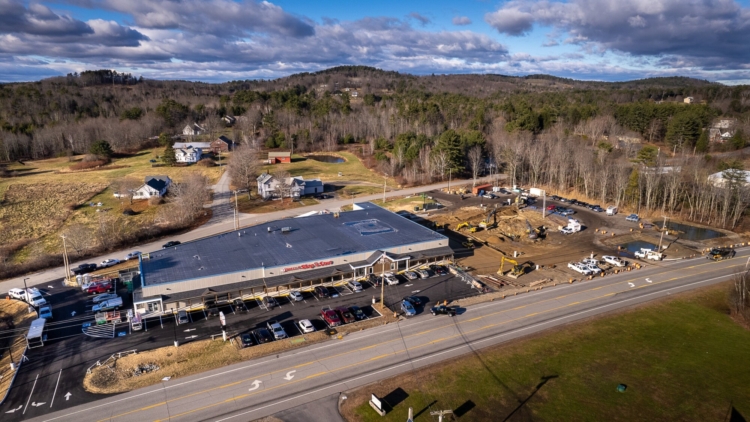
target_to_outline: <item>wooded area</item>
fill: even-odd
[[[574,191],[605,203],[628,204],[639,210],[680,213],[684,218],[734,228],[747,207],[746,185],[737,178],[721,188],[710,184],[707,175],[723,169],[743,169],[742,156],[721,154],[745,148],[750,128],[750,86],[733,87],[687,78],[657,78],[620,83],[584,82],[543,75],[516,77],[497,75],[444,75],[414,76],[359,66],[348,66],[267,81],[234,81],[220,84],[180,81],[152,81],[107,71],[95,71],[29,83],[0,85],[0,160],[36,159],[88,151],[94,142],[105,139],[115,152],[131,152],[153,143],[159,134],[181,134],[185,124],[201,123],[212,137],[224,128],[223,115],[239,117],[231,130],[236,141],[257,152],[260,147],[291,149],[296,152],[333,151],[353,143],[361,156],[407,186],[452,177],[477,177],[488,169],[507,172],[515,182],[543,186],[561,193]],[[709,130],[718,118],[732,120],[728,138],[711,143]],[[239,185],[250,185],[252,168],[242,168],[235,162],[233,174],[244,179]],[[257,153],[246,151],[244,156],[257,158]]]

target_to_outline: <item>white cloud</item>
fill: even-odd
[[[460,26],[469,25],[472,23],[471,19],[465,16],[456,16],[452,19],[452,23],[457,26]]]

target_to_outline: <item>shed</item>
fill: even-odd
[[[291,163],[291,152],[288,151],[284,152],[268,152],[268,163],[270,164],[287,163]]]

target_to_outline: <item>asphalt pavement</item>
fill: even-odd
[[[177,240],[184,243],[224,232],[234,230],[233,213],[227,206],[229,202],[228,180],[222,178],[215,186],[220,193],[216,199],[216,205],[221,208],[218,214],[222,216],[220,220],[213,219],[207,224],[181,235],[171,236],[169,240]],[[351,199],[330,199],[322,200],[317,204],[304,207],[262,214],[241,214],[239,219],[240,227],[252,226],[269,221],[293,217],[312,211],[335,210],[352,203]],[[28,278],[27,282],[29,286],[47,283],[62,279],[65,275],[63,267],[57,267],[28,275],[0,281],[0,292],[7,292],[10,288],[24,287],[23,278]],[[96,257],[91,257],[71,263],[70,267],[73,268],[84,262],[91,263],[98,263],[110,258],[123,259],[126,254],[137,249],[143,252],[159,250],[166,239],[161,239],[157,241],[141,244],[135,244],[127,248]],[[389,197],[411,195],[448,186],[448,181],[431,185],[388,191],[385,196]],[[355,198],[357,202],[366,202],[384,198],[382,193]],[[450,183],[454,186],[463,185],[472,181],[460,180],[455,180]]]
[[[206,421],[247,421],[278,413],[391,376],[472,352],[478,349],[597,315],[728,280],[738,268],[744,268],[750,251],[742,248],[735,259],[717,262],[699,258],[657,263],[636,271],[612,275],[581,283],[563,284],[530,293],[460,309],[456,317],[432,316],[427,312],[399,322],[351,334],[345,337],[187,377],[166,381],[161,384],[79,405],[58,405],[60,390],[52,408],[45,408],[50,401],[49,386],[44,387],[44,395],[39,394],[39,380],[45,374],[49,385],[55,368],[28,371],[22,391],[0,409],[4,420],[18,420],[17,413],[6,413],[29,403],[46,403],[38,407],[25,406],[25,417],[37,421],[136,421],[149,420]],[[366,290],[359,295],[367,299],[370,295]],[[152,329],[149,333],[169,330]]]

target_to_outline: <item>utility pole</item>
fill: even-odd
[[[664,219],[663,225],[662,227],[660,239],[658,248],[658,252],[661,252],[662,248],[662,242],[664,235],[664,234],[667,229],[666,223],[667,217],[663,215]]]
[[[381,265],[381,281],[380,279],[381,285],[381,310],[384,311],[384,289],[385,281],[384,277],[385,267],[385,254],[383,254],[383,256],[380,261]]]
[[[383,206],[385,206],[386,198],[386,192],[387,180],[387,176],[384,175],[384,183],[383,200]]]
[[[239,216],[238,207],[237,190],[234,191],[235,197],[235,211],[234,209],[235,230],[238,230],[239,228]]]
[[[451,184],[452,168],[449,168],[449,177],[448,190],[448,194],[452,193],[451,192],[450,188]]]
[[[451,414],[453,413],[452,410],[442,410],[438,411],[434,411],[430,412],[430,415],[435,416],[437,415],[438,417],[438,422],[443,422],[443,419],[444,415]]]
[[[65,281],[67,281],[70,275],[70,271],[69,262],[67,254],[66,241],[66,236],[62,234],[64,252],[63,255],[64,261],[65,277]]]
[[[546,190],[544,190],[543,192],[542,190],[543,196],[543,201],[542,216],[543,220],[545,218],[546,206]]]

